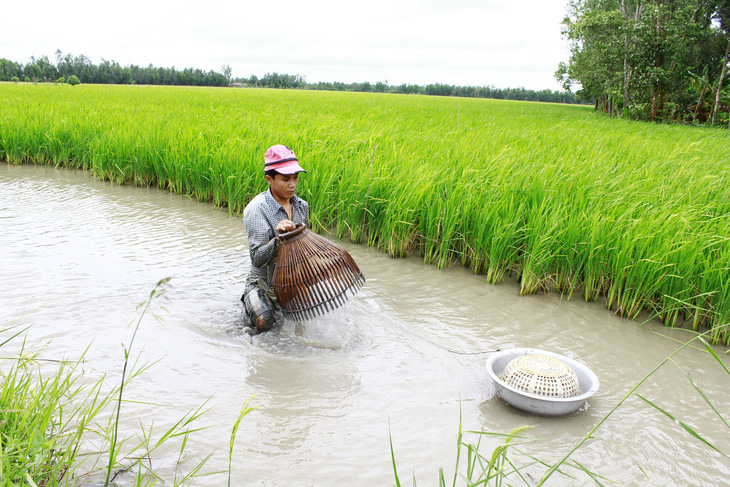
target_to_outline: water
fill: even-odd
[[[231,485],[394,485],[390,451],[391,438],[401,482],[436,485],[440,466],[450,479],[456,459],[456,439],[460,418],[464,429],[505,433],[525,423],[535,427],[526,434],[538,440],[521,448],[547,462],[562,457],[606,415],[641,378],[678,347],[676,341],[690,335],[617,318],[600,304],[561,300],[557,295],[519,297],[514,282],[495,286],[459,267],[441,271],[414,258],[393,260],[373,249],[342,243],[363,269],[368,283],[345,307],[314,322],[282,323],[274,331],[251,338],[242,331],[242,305],[239,301],[248,267],[247,244],[242,221],[206,204],[154,189],[122,187],[94,180],[86,173],[50,167],[0,165],[1,324],[18,320],[29,325],[28,346],[46,358],[79,358],[86,349],[84,372],[91,381],[106,375],[108,385],[120,379],[124,357],[143,303],[160,279],[172,278],[142,320],[131,354],[152,367],[130,384],[123,407],[123,433],[138,431],[140,421],[158,434],[203,403],[209,410],[198,422],[207,429],[193,434],[181,464],[183,472],[214,452],[204,470],[225,472],[195,479],[192,485],[217,486],[227,483],[229,434],[243,404],[250,398],[258,408],[243,419],[236,438]],[[572,457],[595,472],[623,484],[722,485],[730,475],[730,462],[636,397],[630,397]],[[511,408],[495,397],[484,367],[488,349],[530,346],[558,352],[587,364],[601,379],[601,387],[586,411],[560,418],[534,417]],[[730,452],[729,431],[678,369],[682,366],[728,421],[728,375],[701,350],[685,350],[642,385],[638,392],[688,424],[719,449]],[[179,458],[176,444],[156,454],[153,465],[170,484]],[[555,477],[552,486],[590,483],[583,475],[574,480]],[[484,438],[485,455],[500,443],[500,439]],[[3,356],[15,350],[5,345]]]

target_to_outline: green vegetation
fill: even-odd
[[[497,88],[493,86],[459,86],[437,83],[423,86],[412,84],[390,85],[383,82],[372,84],[368,82],[357,83],[327,82],[308,83],[303,75],[268,73],[260,78],[256,76],[233,78],[231,66],[225,65],[221,67],[221,73],[189,68],[179,71],[174,68],[141,67],[133,65],[123,67],[114,61],[104,60],[97,65],[84,55],[73,56],[56,50],[56,65],[45,56],[31,57],[30,62],[25,65],[0,57],[0,81],[6,81],[23,74],[34,81],[51,81],[60,77],[77,76],[83,83],[108,84],[182,85],[187,86],[237,86],[338,91],[348,91],[471,97],[565,103],[583,103],[576,95],[567,91],[533,90],[522,88]]]
[[[438,83],[422,85],[405,83],[398,85],[392,85],[382,82],[375,83],[365,82],[358,83],[328,82],[307,83],[303,76],[275,73],[268,73],[261,78],[253,74],[248,78],[235,78],[234,83],[241,86],[292,89],[303,89],[333,91],[346,91],[427,95],[440,96],[449,96],[547,102],[560,103],[583,103],[579,97],[568,91],[553,91],[546,89],[538,91],[521,88],[499,88],[492,86],[463,86]]]
[[[295,149],[308,173],[302,180],[299,193],[311,203],[313,229],[335,228],[338,235],[375,246],[395,257],[415,252],[441,268],[458,262],[496,284],[508,274],[517,274],[522,294],[553,291],[590,300],[605,299],[606,306],[632,319],[645,309],[672,327],[686,322],[693,328],[712,328],[711,340],[730,344],[727,324],[730,319],[730,134],[724,130],[648,124],[601,117],[588,107],[471,99],[322,92],[189,88],[80,86],[60,92],[57,86],[1,84],[0,158],[12,163],[39,163],[88,169],[99,178],[123,184],[153,185],[229,208],[232,215],[241,213],[246,203],[266,185],[261,176],[262,153],[272,144],[283,143]]]
[[[2,387],[0,394],[0,435],[2,442],[0,453],[0,482],[4,485],[35,485],[62,485],[65,479],[74,475],[74,465],[78,452],[80,439],[89,424],[98,414],[99,408],[107,405],[108,401],[100,396],[98,384],[85,388],[79,385],[79,377],[74,364],[60,362],[56,371],[51,377],[41,377],[38,356],[27,355],[21,351],[13,366],[4,372],[0,380]],[[6,335],[16,331],[11,327],[1,330],[5,344],[9,339]],[[84,406],[75,406],[73,402],[83,402]]]
[[[56,60],[55,65],[47,56],[31,57],[27,65],[0,57],[0,81],[7,81],[16,76],[24,76],[29,80],[50,82],[61,77],[69,80],[71,76],[75,76],[85,84],[91,83],[104,84],[144,84],[167,85],[208,86],[230,86],[230,72],[226,75],[211,71],[205,72],[199,69],[187,68],[180,70],[173,68],[159,68],[152,65],[145,67],[134,65],[122,67],[117,62],[102,59],[102,63],[95,64],[87,57],[83,55],[74,56],[57,50],[55,54]]]
[[[564,21],[564,32],[571,43],[570,62],[561,64],[556,74],[567,90],[573,83],[582,86],[577,95],[586,100],[594,100],[597,109],[615,116],[623,116],[644,120],[682,121],[728,125],[730,114],[730,87],[727,82],[727,69],[730,52],[730,0],[620,0],[571,0],[568,6],[569,14]]]
[[[73,86],[77,85],[81,83],[79,79],[75,75],[71,75],[68,80],[68,84],[72,86]]]
[[[173,425],[159,435],[141,425],[135,438],[118,436],[119,414],[123,402],[123,391],[130,382],[149,368],[130,366],[130,352],[142,318],[155,298],[163,293],[167,280],[161,280],[142,305],[143,309],[139,317],[129,347],[124,349],[124,372],[120,384],[107,391],[103,379],[94,382],[83,379],[83,361],[61,361],[44,359],[37,353],[26,353],[24,343],[15,357],[3,359],[0,377],[0,486],[47,486],[78,485],[79,481],[97,481],[105,475],[104,486],[112,485],[118,474],[128,472],[133,476],[129,485],[140,486],[155,485],[161,480],[149,462],[160,449],[174,441],[181,441],[179,454],[181,459],[190,435],[203,429],[196,424],[205,412],[201,407],[188,412]],[[201,471],[209,458],[210,454],[185,473],[176,470],[172,485],[185,485],[197,476],[210,474]],[[22,336],[28,329],[13,323],[0,330],[0,348]],[[58,364],[57,370],[43,370],[50,363]],[[251,410],[248,400],[240,417]],[[109,408],[115,409],[109,416]],[[98,466],[106,461],[106,467]]]

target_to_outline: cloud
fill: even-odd
[[[361,5],[331,0],[261,2],[195,1],[184,0],[174,3],[134,0],[119,5],[85,0],[71,4],[44,0],[39,3],[17,2],[8,5],[9,17],[17,21],[6,23],[0,42],[1,55],[23,63],[32,55],[52,55],[57,48],[76,54],[84,54],[99,63],[102,58],[126,64],[187,67],[218,71],[224,63],[230,65],[235,76],[263,75],[269,72],[305,75],[309,81],[359,81],[424,84],[436,82],[465,85],[523,86],[530,89],[560,88],[552,76],[559,61],[567,59],[567,50],[560,36],[560,23],[565,11],[563,0],[526,0],[522,2],[459,0],[374,0]]]

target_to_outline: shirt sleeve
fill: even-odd
[[[304,223],[307,227],[308,228],[310,227],[309,220],[309,216],[310,212],[308,203],[307,202],[303,200],[303,204],[304,210],[303,208],[304,218]]]
[[[248,212],[244,212],[244,223],[248,234],[249,250],[252,265],[258,268],[262,268],[272,262],[276,257],[278,250],[278,241],[272,233],[265,216],[258,208],[256,210]]]

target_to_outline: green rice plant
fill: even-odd
[[[555,196],[547,196],[540,203],[532,206],[531,211],[527,216],[527,222],[525,228],[524,250],[521,261],[520,295],[531,294],[540,290],[548,291],[551,286],[551,279],[554,283],[555,263],[554,257],[559,256],[560,248],[556,248],[555,244],[563,240],[562,233],[566,227],[563,223],[567,217],[565,210],[559,204],[555,204],[550,200]]]
[[[229,444],[228,459],[228,486],[231,487],[231,474],[232,466],[233,450],[236,436],[239,425],[243,418],[258,407],[251,407],[251,403],[254,398],[251,398],[244,402],[237,418],[233,425]]]
[[[334,229],[338,237],[377,247],[394,257],[415,254],[440,267],[462,264],[494,284],[513,272],[520,278],[520,293],[559,291],[564,296],[582,295],[585,300],[605,299],[607,307],[631,318],[646,310],[672,325],[719,329],[708,339],[730,344],[724,325],[730,318],[730,273],[725,272],[730,245],[730,132],[710,129],[647,124],[599,117],[587,107],[490,100],[307,91],[84,85],[61,93],[52,86],[0,83],[0,158],[10,163],[38,163],[87,169],[99,178],[116,182],[155,186],[227,208],[238,216],[253,196],[267,187],[262,176],[262,155],[268,146],[281,142],[295,149],[308,173],[300,178],[299,195],[310,201],[312,230]]]

